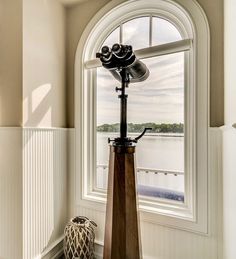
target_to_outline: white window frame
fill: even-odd
[[[173,1],[159,0],[141,0],[137,1],[129,1],[117,6],[113,1],[102,9],[92,20],[86,28],[78,45],[75,62],[75,95],[76,161],[76,188],[77,206],[84,206],[105,211],[106,193],[92,189],[96,164],[95,128],[95,102],[96,94],[93,88],[93,72],[87,68],[99,66],[99,60],[91,60],[95,55],[102,42],[121,22],[126,21],[138,16],[154,15],[171,21],[181,33],[183,40],[178,42],[165,44],[136,51],[136,55],[140,58],[166,54],[189,49],[185,57],[186,83],[191,87],[185,87],[185,119],[188,123],[185,132],[186,143],[185,148],[186,160],[189,162],[185,164],[185,202],[183,203],[160,199],[141,198],[139,204],[141,219],[149,221],[205,234],[208,234],[207,213],[208,190],[207,186],[208,172],[208,115],[209,111],[208,104],[209,78],[209,30],[206,16],[196,1],[188,0],[181,1],[182,6]]]

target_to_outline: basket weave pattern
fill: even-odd
[[[65,228],[64,235],[64,237],[65,235],[63,247],[64,245],[64,254],[66,259],[73,259],[77,258],[82,259],[93,259],[94,257],[94,241],[95,237],[94,228],[96,225],[94,222],[89,220],[88,218],[79,216],[79,217],[72,218]]]

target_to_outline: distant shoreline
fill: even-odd
[[[159,134],[163,134],[163,136],[166,136],[166,134],[171,134],[175,136],[175,134],[183,134],[184,132],[184,124],[182,123],[162,123],[158,124],[153,122],[149,122],[145,123],[138,123],[140,124],[132,123],[128,123],[127,126],[128,132],[136,133],[138,134],[144,130],[146,128],[151,128],[152,130],[146,133],[150,134],[155,133]],[[120,130],[120,125],[119,123],[116,123],[112,124],[105,124],[97,126],[97,131],[100,132],[111,132],[118,133]]]
[[[173,133],[169,132],[167,133],[146,133],[145,136],[148,137],[184,137],[184,133]],[[118,137],[119,133],[120,132],[105,132],[97,131],[97,133],[105,135],[107,134],[110,135],[117,135]],[[137,136],[142,133],[140,132],[129,132],[128,135],[130,135],[134,136],[135,135]]]

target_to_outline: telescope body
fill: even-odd
[[[131,46],[127,45],[114,44],[111,50],[108,46],[103,46],[101,53],[97,53],[97,57],[99,57],[101,61],[104,68],[108,69],[111,73],[117,80],[121,82],[122,80],[120,73],[121,69],[126,68],[126,70],[129,75],[130,84],[131,83],[140,82],[145,80],[147,79],[149,75],[149,71],[145,64],[143,62],[136,58]]]
[[[107,203],[106,210],[106,220],[105,231],[104,246],[103,259],[142,259],[140,233],[140,223],[137,205],[136,184],[135,159],[135,146],[115,146],[111,145],[110,147],[109,170]]]
[[[114,44],[111,50],[107,45],[102,48],[101,53],[97,53],[97,57],[101,60],[103,67],[109,70],[116,79],[121,82],[121,87],[115,89],[121,93],[118,96],[120,100],[120,137],[113,140],[109,139],[110,149],[108,183],[108,189],[106,211],[106,219],[104,245],[103,259],[138,259],[142,258],[140,237],[139,216],[137,206],[135,159],[135,144],[143,136],[148,128],[144,129],[143,133],[139,136],[133,139],[127,137],[127,101],[128,95],[124,92],[130,83],[144,81],[149,75],[149,71],[145,64],[136,58],[131,46],[126,45]]]

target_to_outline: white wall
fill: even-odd
[[[77,5],[71,7],[66,10],[66,29],[67,33],[66,42],[66,73],[67,95],[67,118],[69,127],[74,127],[75,114],[74,107],[74,94],[75,90],[74,87],[74,71],[75,55],[78,44],[81,36],[84,30],[89,22],[98,11],[106,4],[111,0],[89,0]],[[118,0],[117,3],[122,2],[122,0]]]
[[[22,0],[12,0],[8,1],[0,1],[0,126],[20,126],[22,123]]]
[[[66,105],[65,76],[65,10],[61,3],[56,0],[24,0],[23,3],[23,105],[23,125],[34,127],[66,127]]]
[[[31,259],[42,256],[62,240],[64,228],[67,220],[67,130],[62,128],[40,129],[36,127],[66,127],[65,59],[65,9],[58,0],[11,0],[9,1],[0,1],[0,32],[1,36],[0,47],[0,126],[18,126],[18,128],[0,128],[0,259]],[[24,128],[20,126],[29,126],[32,128]]]
[[[23,236],[24,242],[23,259],[32,259],[47,254],[56,244],[61,242],[65,225],[68,219],[67,214],[67,131],[62,128],[66,127],[66,98],[65,75],[65,8],[58,0],[23,0],[23,126],[28,128],[23,128],[23,150],[24,160],[23,169],[24,217]]]
[[[236,122],[236,75],[235,71],[236,51],[236,22],[235,18],[236,8],[236,0],[224,0],[224,13],[225,11],[224,20],[225,21],[224,28],[224,51],[225,55],[224,59],[225,71],[225,125],[231,125]]]

